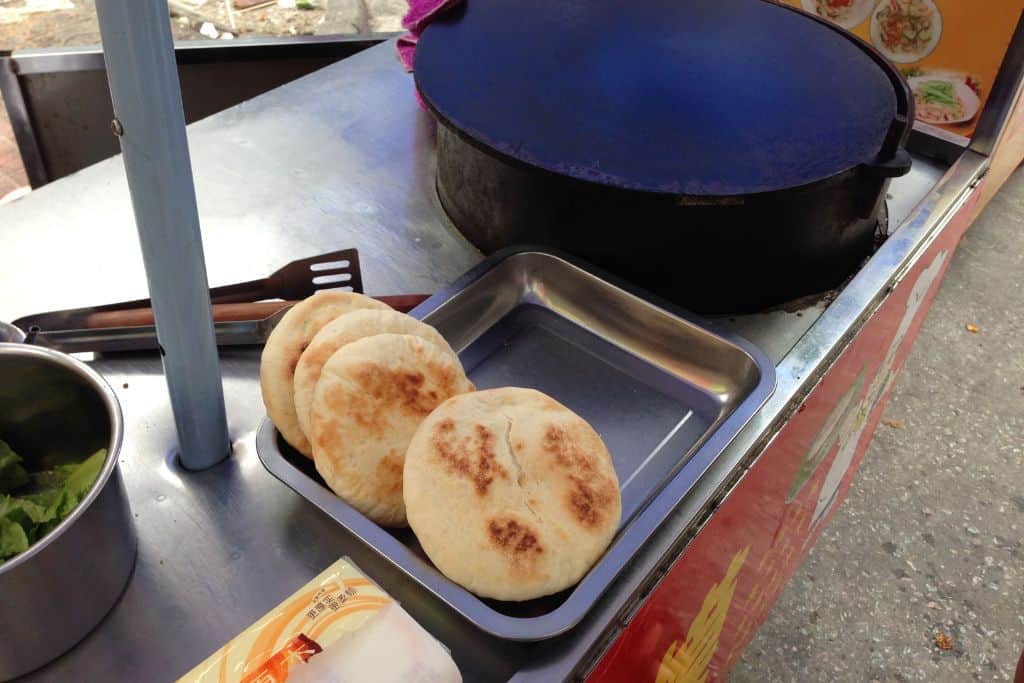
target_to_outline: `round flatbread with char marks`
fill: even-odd
[[[301,355],[319,330],[331,321],[343,314],[362,309],[392,310],[388,305],[366,296],[348,291],[327,290],[318,292],[291,307],[270,333],[261,355],[260,371],[261,393],[269,417],[286,441],[303,455],[312,457],[311,445],[299,423],[294,402],[294,374]]]
[[[454,354],[429,341],[411,335],[381,334],[363,338],[342,346],[325,363],[315,389],[310,412],[310,436],[316,468],[327,484],[338,496],[378,523],[387,526],[403,526],[406,522],[402,480],[405,454],[410,440],[421,422],[440,404],[451,397],[474,389]]]
[[[313,338],[301,356],[294,374],[294,402],[300,428],[308,436],[310,432],[309,415],[313,394],[324,364],[342,346],[362,338],[384,333],[407,334],[419,337],[435,344],[448,353],[457,358],[450,346],[435,328],[408,315],[392,310],[363,309],[350,312],[338,317],[323,327]]]
[[[554,593],[576,584],[604,552],[618,529],[621,515],[621,499],[617,477],[609,454],[599,435],[585,420],[545,394],[531,389],[508,387],[457,396],[446,401],[419,426],[405,456],[404,493],[408,521],[428,556],[443,574],[479,596],[520,602]]]

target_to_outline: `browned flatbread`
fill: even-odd
[[[445,575],[480,596],[505,600],[526,600],[558,592],[577,583],[601,555],[618,529],[621,513],[621,500],[617,477],[609,453],[598,435],[585,420],[549,397],[535,390],[510,387],[457,396],[446,401],[420,425],[407,450],[404,473],[404,495],[408,520],[428,556]]]
[[[342,314],[361,309],[392,310],[387,305],[366,296],[350,292],[329,290],[319,292],[293,306],[283,317],[269,336],[261,356],[260,375],[262,396],[269,417],[287,442],[297,450],[308,457],[312,456],[310,444],[299,424],[295,408],[293,378],[299,358],[316,333],[325,325]]]
[[[338,496],[380,524],[392,526],[404,525],[406,521],[402,492],[402,478],[405,454],[409,441],[419,425],[440,403],[454,395],[473,390],[457,358],[436,344],[411,335],[383,334],[363,338],[342,346],[325,363],[315,390],[310,413],[311,440],[316,468],[329,486]]]
[[[294,375],[294,402],[300,428],[308,436],[310,431],[309,414],[314,392],[324,364],[342,346],[362,338],[385,333],[408,334],[422,338],[435,344],[444,351],[457,358],[454,352],[439,332],[429,325],[397,311],[388,310],[365,309],[350,312],[338,317],[323,327],[314,337],[299,359]]]

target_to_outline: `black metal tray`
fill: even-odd
[[[774,365],[756,347],[683,311],[676,310],[564,256],[544,251],[519,249],[497,253],[411,312],[437,328],[458,352],[470,377],[479,389],[510,385],[536,388],[550,395],[588,420],[602,436],[612,455],[622,493],[622,526],[604,555],[576,586],[555,595],[520,603],[479,599],[435,570],[409,529],[383,529],[335,496],[325,485],[311,462],[282,441],[268,419],[257,434],[257,451],[266,468],[479,628],[498,637],[524,641],[543,640],[567,631],[579,621],[702,474],[775,389]]]

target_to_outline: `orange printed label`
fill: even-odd
[[[285,683],[293,667],[326,649],[343,636],[360,628],[371,617],[391,601],[390,597],[368,579],[347,559],[342,558],[258,621],[234,638],[181,679],[178,683]]]
[[[299,634],[289,642],[254,671],[243,678],[241,683],[283,683],[287,680],[289,672],[293,665],[306,661],[312,656],[322,651],[321,646],[303,634]]]

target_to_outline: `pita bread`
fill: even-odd
[[[342,346],[362,338],[384,333],[409,334],[433,343],[457,359],[456,354],[436,329],[407,315],[391,310],[366,309],[347,313],[330,322],[317,333],[301,356],[294,375],[294,402],[300,428],[308,438],[310,430],[309,413],[315,388],[325,362]]]
[[[350,292],[329,290],[318,292],[290,308],[269,335],[261,356],[260,375],[262,396],[269,417],[286,441],[297,450],[308,457],[312,454],[309,442],[299,425],[294,404],[293,375],[301,354],[319,330],[325,325],[342,314],[361,309],[392,310],[387,305],[366,296]]]
[[[427,555],[443,574],[479,596],[518,602],[554,593],[576,584],[605,550],[619,527],[621,499],[617,477],[609,454],[598,434],[585,420],[538,390],[509,387],[456,396],[443,403],[420,425],[407,450],[404,472],[404,496],[409,522]]]
[[[402,493],[402,478],[405,454],[409,441],[419,425],[436,407],[451,396],[474,390],[457,358],[433,343],[411,335],[381,334],[357,340],[341,347],[325,363],[315,390],[310,412],[311,440],[315,467],[330,488],[345,501],[382,525],[393,526],[405,525],[406,519]]]

